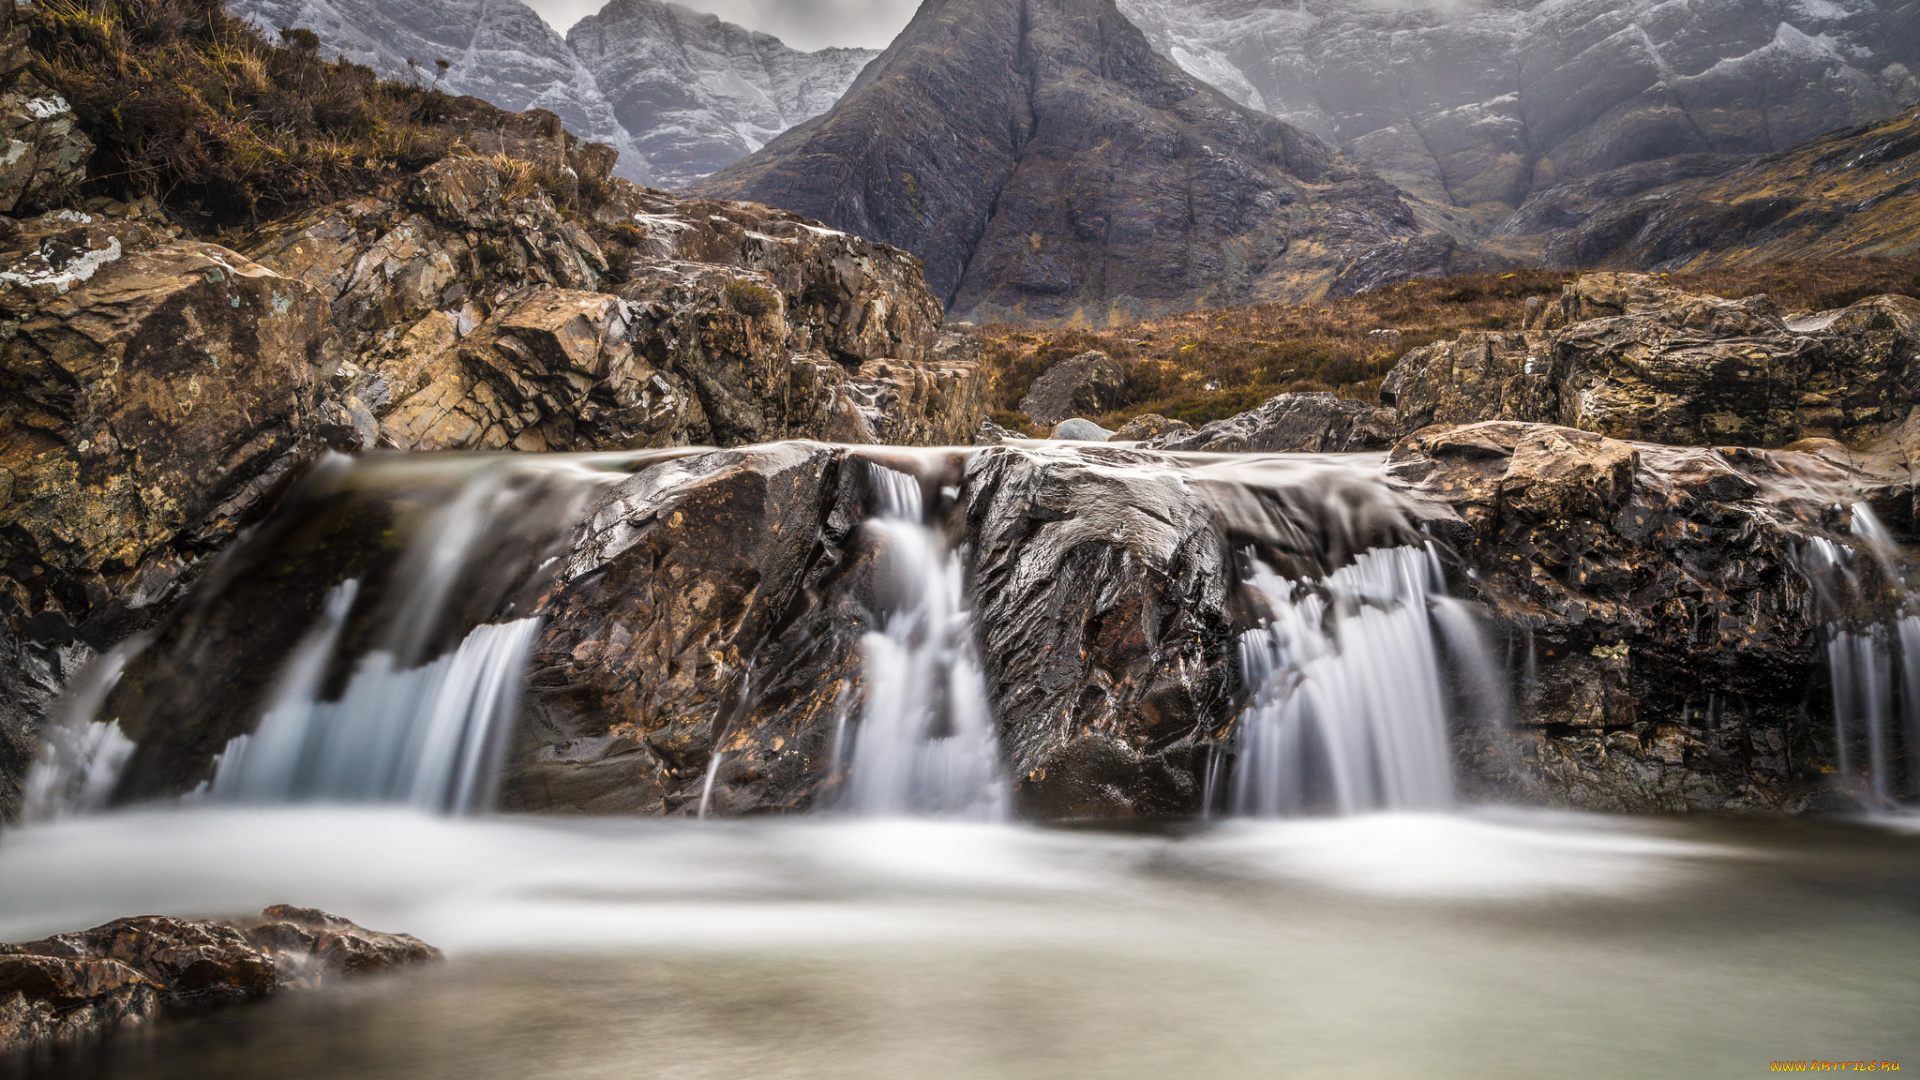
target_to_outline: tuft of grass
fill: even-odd
[[[1409,350],[1473,330],[1519,330],[1529,297],[1556,298],[1573,273],[1535,269],[1403,282],[1352,297],[1301,304],[1270,304],[1189,312],[1099,332],[1002,323],[981,327],[991,410],[1004,427],[1035,378],[1056,361],[1093,347],[1110,353],[1128,369],[1131,384],[1125,405],[1096,419],[1111,429],[1151,411],[1197,425],[1232,416],[1282,392],[1322,391],[1374,403],[1386,375]],[[1840,259],[1671,276],[1673,287],[1736,299],[1758,293],[1775,294],[1783,307],[1825,310],[1885,292],[1920,297],[1920,258],[1899,259]]]

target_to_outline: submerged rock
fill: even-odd
[[[263,997],[283,987],[314,987],[332,979],[378,973],[442,958],[440,952],[410,936],[368,931],[347,920],[312,909],[275,904],[255,919],[233,923],[198,921],[152,916],[122,919],[87,930],[14,945],[0,944],[0,1054],[24,1050],[44,1042],[76,1040],[147,1022],[165,1010],[194,1010]]]

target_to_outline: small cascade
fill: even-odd
[[[1446,699],[1431,610],[1439,599],[1440,569],[1433,549],[1408,546],[1368,551],[1321,581],[1290,581],[1255,559],[1248,586],[1266,602],[1272,620],[1240,635],[1243,675],[1252,694],[1241,715],[1233,804],[1238,814],[1269,817],[1324,811],[1347,814],[1373,810],[1439,810],[1451,805],[1453,794]],[[1465,612],[1449,612],[1446,624],[1451,637],[1466,636],[1472,647],[1450,649],[1492,669]]]
[[[168,624],[104,657],[67,692],[30,785],[29,816],[38,819],[102,808],[121,798],[153,797],[140,787],[143,755],[175,755],[145,769],[207,778],[187,797],[221,803],[383,802],[457,813],[489,807],[540,620],[519,616],[549,579],[589,498],[661,453],[614,455],[372,455],[324,460],[288,498],[280,513],[222,556]],[[165,737],[147,745],[127,733],[178,731],[213,727],[225,741],[217,755]],[[114,694],[124,668],[139,693]],[[279,605],[296,614],[263,616],[266,605]]]
[[[123,673],[127,659],[144,645],[144,639],[137,637],[111,649],[90,665],[63,697],[58,714],[48,728],[41,752],[26,776],[22,815],[29,821],[52,820],[73,813],[97,810],[107,804],[119,774],[136,747],[114,719],[97,720],[102,704]]]
[[[997,738],[975,644],[961,556],[948,548],[942,531],[926,522],[919,479],[895,469],[869,464],[877,513],[865,526],[878,534],[895,605],[863,639],[866,697],[852,740],[843,807],[859,814],[921,814],[999,819],[1010,812]]]
[[[1864,552],[1820,537],[1811,538],[1801,553],[1801,567],[1820,592],[1829,612],[1827,651],[1833,704],[1836,768],[1843,786],[1870,813],[1889,812],[1920,796],[1920,606],[1899,570],[1897,544],[1865,503],[1851,507],[1852,529]],[[1873,615],[1873,598],[1891,593],[1895,610],[1890,616]],[[1863,565],[1857,559],[1862,552],[1872,561]]]
[[[329,598],[327,619],[289,663],[271,704],[255,732],[233,738],[219,760],[210,795],[216,800],[267,803],[319,801],[403,803],[456,814],[484,808],[491,802],[491,784],[517,701],[522,672],[539,621],[533,618],[476,627],[455,651],[415,668],[402,668],[393,652],[377,651],[364,658],[338,701],[321,700],[321,678],[353,598],[353,581]]]

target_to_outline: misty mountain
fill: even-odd
[[[1332,286],[1363,255],[1371,276],[1403,276],[1409,260],[1433,271],[1448,269],[1453,241],[1424,228],[1393,186],[1338,162],[1335,150],[1319,138],[1233,101],[1160,56],[1108,0],[937,0],[924,6],[907,29],[860,77],[836,107],[697,185],[705,193],[781,206],[921,254],[929,283],[957,316],[1088,320],[1308,294]]]
[[[1118,0],[1120,7],[1164,54],[1241,102],[1320,135],[1409,192],[1496,219],[1546,189],[1640,163],[1690,155],[1750,155],[1778,151],[1840,127],[1878,119],[1920,96],[1920,5],[1911,0],[1554,0],[1426,5],[1369,3],[1358,0]]]
[[[873,53],[858,49],[793,50],[773,38],[661,0],[617,0],[564,39],[521,0],[230,0],[229,9],[271,33],[290,25],[314,30],[328,55],[339,53],[397,78],[435,82],[452,92],[479,97],[511,112],[543,107],[558,114],[571,132],[621,151],[617,174],[644,183],[676,187],[757,149],[772,135],[829,107]],[[436,59],[450,62],[444,77],[436,71]]]
[[[809,53],[795,51],[770,35],[754,32],[678,5],[650,0],[615,0],[568,31],[567,44],[596,79],[615,115],[663,185],[679,186],[743,158],[795,124],[828,111],[875,53],[865,49],[835,48]]]

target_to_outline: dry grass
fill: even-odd
[[[1131,385],[1127,404],[1096,419],[1109,428],[1151,411],[1197,425],[1239,413],[1276,394],[1291,391],[1332,391],[1344,397],[1373,401],[1386,374],[1408,350],[1472,330],[1519,329],[1528,296],[1557,297],[1570,272],[1525,270],[1400,283],[1358,296],[1304,305],[1270,305],[1198,311],[1098,332],[1003,324],[982,326],[990,381],[989,403],[997,423],[1033,434],[1043,434],[1015,410],[1034,379],[1055,361],[1092,348],[1107,352],[1128,368]],[[1845,259],[1671,277],[1674,286],[1734,298],[1765,292],[1777,295],[1784,307],[1817,310],[1846,305],[1866,296],[1892,292],[1920,296],[1920,258],[1901,259]]]
[[[417,169],[445,155],[456,135],[436,125],[449,97],[433,89],[381,80],[368,68],[320,57],[318,39],[308,30],[289,30],[282,45],[267,42],[249,26],[227,14],[218,0],[40,0],[9,15],[27,23],[37,75],[71,102],[83,128],[98,145],[86,193],[117,197],[156,194],[171,208],[215,226],[242,224],[373,187],[385,176]]]

